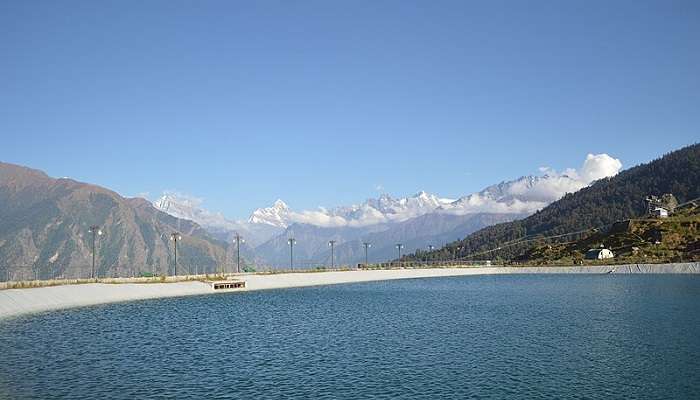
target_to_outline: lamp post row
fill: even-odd
[[[95,279],[96,255],[96,238],[103,235],[103,231],[96,225],[89,226],[89,231],[92,235],[92,268],[91,277]],[[177,276],[177,248],[178,241],[182,240],[182,235],[178,232],[172,232],[169,239],[174,243],[174,275]],[[240,245],[246,241],[236,232],[234,239],[235,244],[236,242],[237,273],[240,273]],[[297,241],[292,237],[287,240],[290,247],[290,269],[294,270],[294,263],[293,248]],[[327,243],[331,249],[331,268],[335,269],[335,256],[334,251],[337,240],[331,240]],[[368,260],[368,249],[373,245],[369,242],[363,242],[365,257],[365,266],[369,265]],[[397,248],[399,263],[401,258],[401,251],[405,246],[401,243],[397,243],[395,247]],[[435,249],[433,245],[427,246],[431,252]],[[456,258],[456,254],[453,252],[453,258]]]
[[[98,236],[102,236],[103,232],[99,226],[95,225],[90,225],[88,232],[92,234],[92,255],[91,274],[91,278],[95,280],[96,274],[96,240]],[[170,236],[170,240],[173,241],[174,247],[173,246],[174,254],[174,275],[177,276],[177,261],[178,241],[182,240],[182,235],[178,232],[173,232]],[[240,272],[240,245],[246,241],[236,232],[235,240],[237,247],[237,272]]]

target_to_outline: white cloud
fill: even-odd
[[[324,210],[320,210],[314,211],[289,212],[289,218],[291,222],[301,223],[324,227],[335,227],[347,225],[347,221],[343,217],[331,215]]]
[[[353,215],[340,215],[339,211],[329,210],[320,206],[318,210],[309,210],[297,212],[291,210],[288,215],[289,223],[301,223],[324,227],[361,227],[390,222],[394,220],[404,220],[410,218],[410,216],[399,214],[384,214],[380,211],[365,204],[357,207],[357,214]]]
[[[491,198],[477,193],[465,197],[451,206],[445,207],[439,211],[450,214],[461,215],[480,213],[524,214],[530,214],[546,206],[550,202],[530,200],[526,201],[515,198],[507,201]]]
[[[567,174],[552,174],[550,170],[549,174],[533,182],[523,181],[517,181],[513,183],[508,192],[511,196],[525,202],[543,202],[548,203],[557,200],[567,193],[572,193],[586,186],[586,183],[574,178]]]
[[[557,200],[567,193],[573,193],[589,185],[595,181],[604,178],[616,175],[622,168],[622,162],[604,153],[602,154],[588,154],[581,168],[577,170],[569,168],[560,173],[550,168],[546,167],[539,169],[545,171],[545,179],[540,179],[528,190],[523,193],[522,199],[527,200],[535,200],[551,202]]]
[[[580,179],[588,184],[589,184],[596,180],[616,175],[622,168],[621,160],[613,158],[606,154],[596,154],[598,155],[588,154],[586,159],[579,173]]]

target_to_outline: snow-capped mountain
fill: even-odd
[[[448,205],[454,200],[441,198],[435,195],[422,191],[412,196],[400,198],[393,198],[387,194],[383,194],[379,198],[367,200],[360,204],[339,207],[328,209],[321,207],[315,210],[292,211],[284,202],[278,199],[272,207],[255,210],[249,219],[248,223],[260,223],[285,228],[295,223],[304,224],[328,228],[335,227],[348,227],[355,228],[381,224],[388,224],[400,222],[432,212],[440,206]]]
[[[588,154],[581,169],[567,169],[562,174],[547,168],[540,168],[545,174],[541,176],[525,176],[515,180],[502,182],[498,184],[490,186],[479,192],[465,196],[448,205],[440,207],[440,212],[446,212],[461,215],[484,212],[497,213],[511,213],[524,214],[533,213],[562,197],[567,193],[573,193],[589,185],[596,180],[616,175],[622,167],[622,163],[606,154]]]
[[[447,205],[455,200],[442,198],[424,191],[421,191],[412,196],[396,199],[387,194],[382,194],[378,199],[368,199],[363,204],[344,207],[339,207],[332,210],[329,215],[341,218],[345,221],[348,226],[364,226],[379,223],[388,223],[401,222],[422,215],[432,212],[440,206]]]
[[[442,199],[437,196],[424,191],[420,191],[413,196],[395,199],[387,194],[382,194],[378,199],[368,199],[361,206],[339,207],[334,210],[334,214],[350,219],[359,219],[360,214],[357,213],[368,207],[373,209],[384,215],[407,216],[417,216],[433,210],[441,205],[448,204],[455,200],[446,199]]]
[[[202,200],[173,192],[166,192],[152,204],[158,209],[171,215],[176,217],[193,221],[204,227],[228,229],[235,229],[239,227],[235,221],[228,220],[220,213],[216,213],[205,210],[201,206]]]
[[[450,204],[441,206],[437,211],[459,215],[478,213],[507,213],[526,214],[533,213],[561,197],[568,192],[574,192],[587,185],[566,175],[554,176],[545,175],[543,176],[525,176],[513,181],[506,181],[490,186],[479,192],[462,197]]]
[[[208,211],[202,208],[202,200],[197,198],[173,192],[167,192],[153,203],[156,208],[178,218],[190,220],[199,224],[211,234],[218,239],[230,242],[236,233],[244,235],[247,241],[249,246],[256,246],[263,243],[283,231],[284,227],[263,223],[230,220],[226,218],[220,213],[216,213]]]
[[[291,222],[290,214],[290,210],[286,203],[279,199],[274,202],[273,207],[261,208],[254,211],[247,221],[252,224],[264,224],[282,228],[286,228]]]
[[[221,213],[210,212],[202,208],[200,199],[171,192],[166,193],[154,202],[155,207],[176,217],[191,220],[210,230],[223,231],[249,231],[252,227],[269,226],[281,231],[296,223],[328,228],[341,227],[359,228],[375,225],[389,225],[402,222],[431,213],[445,213],[459,215],[478,213],[496,213],[525,214],[534,212],[560,197],[568,190],[573,191],[580,189],[583,184],[567,176],[552,176],[546,175],[541,177],[529,176],[491,186],[479,192],[462,197],[457,200],[445,198],[422,191],[410,196],[398,198],[385,194],[359,204],[328,209],[321,207],[315,210],[294,211],[282,200],[275,201],[272,206],[256,209],[245,222],[226,219]]]

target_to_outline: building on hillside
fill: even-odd
[[[655,217],[660,218],[667,218],[669,215],[669,211],[666,209],[662,207],[657,207],[652,211],[652,215]]]
[[[667,215],[673,212],[679,204],[677,200],[673,194],[668,193],[659,197],[654,195],[647,196],[645,200],[647,204],[647,213],[650,215],[655,215],[656,209],[662,208],[666,211]]]
[[[596,260],[609,259],[614,258],[614,254],[611,250],[604,248],[596,248],[594,249],[589,249],[585,255],[585,259],[590,260]]]

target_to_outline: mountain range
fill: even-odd
[[[39,170],[0,162],[0,278],[86,277],[91,274],[92,252],[91,226],[99,226],[104,235],[96,237],[96,269],[99,276],[131,275],[146,273],[164,274],[173,273],[176,266],[172,234],[182,238],[178,242],[177,268],[180,273],[209,272],[234,269],[236,247],[231,241],[237,232],[246,240],[240,247],[244,266],[286,268],[289,264],[288,238],[295,237],[295,265],[311,267],[330,264],[329,240],[335,241],[335,265],[359,263],[364,260],[363,242],[371,242],[370,262],[382,261],[397,257],[396,243],[403,243],[405,253],[456,240],[485,227],[522,218],[569,193],[577,191],[599,177],[614,175],[621,168],[620,162],[606,155],[589,155],[581,168],[560,173],[546,169],[541,176],[527,176],[488,187],[480,191],[453,200],[421,191],[411,196],[396,198],[385,194],[354,205],[296,211],[279,199],[272,206],[256,209],[246,220],[237,221],[202,208],[202,200],[169,192],[154,202],[139,198],[127,198],[106,188],[65,178],[56,179]]]

